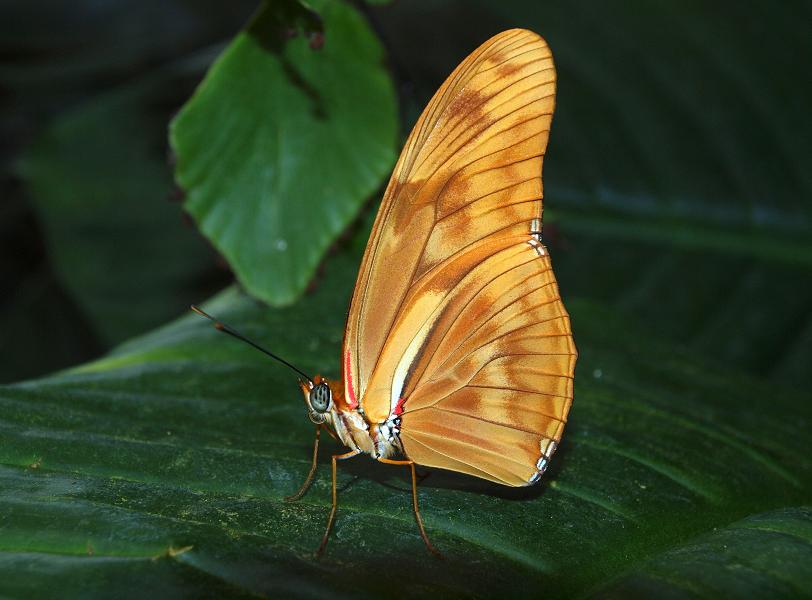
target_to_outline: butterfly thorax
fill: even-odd
[[[361,406],[350,407],[345,399],[343,382],[330,380],[315,376],[313,382],[301,382],[301,388],[304,394],[310,420],[317,424],[324,425],[333,436],[351,450],[358,450],[371,455],[374,459],[391,457],[403,453],[400,437],[400,416],[391,416],[382,423],[372,423],[368,421]],[[323,405],[318,389],[320,385],[324,391],[329,388],[329,400]],[[326,410],[318,410],[326,406]]]

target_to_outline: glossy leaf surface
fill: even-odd
[[[341,465],[341,505],[334,537],[323,560],[312,558],[329,506],[329,470],[323,461],[313,488],[300,504],[283,502],[307,473],[312,434],[293,375],[248,347],[219,334],[194,314],[122,347],[103,360],[47,379],[1,388],[3,422],[0,566],[5,586],[68,586],[112,592],[143,578],[157,589],[181,589],[218,594],[282,593],[302,598],[334,593],[372,595],[386,592],[392,584],[378,574],[393,563],[413,585],[398,591],[407,596],[431,591],[456,596],[525,590],[531,584],[554,598],[586,591],[627,571],[649,573],[686,569],[680,549],[692,540],[752,515],[809,503],[812,449],[803,428],[810,411],[792,392],[714,367],[646,339],[594,303],[578,299],[569,303],[582,356],[568,431],[542,486],[515,491],[437,470],[419,488],[424,517],[433,539],[449,558],[441,563],[426,553],[412,519],[405,474],[362,458]],[[309,371],[336,374],[343,316],[357,257],[342,255],[328,262],[328,273],[318,292],[288,310],[266,310],[235,290],[225,291],[205,308]],[[787,549],[787,559],[759,574],[774,586],[787,577],[797,587],[804,570]],[[717,555],[713,539],[692,551],[720,564],[718,578],[736,556]],[[791,509],[793,522],[809,524],[808,513]],[[779,537],[775,544],[808,544],[808,540]],[[323,460],[336,447],[325,443]],[[658,586],[679,586],[666,577]],[[349,569],[359,577],[341,577]]]

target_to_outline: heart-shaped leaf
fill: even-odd
[[[177,157],[176,179],[187,194],[186,206],[203,232],[226,257],[240,282],[255,296],[275,305],[289,304],[302,293],[328,247],[357,214],[363,202],[380,186],[394,162],[397,125],[394,91],[383,65],[382,47],[358,13],[342,2],[315,2],[324,22],[323,48],[314,49],[313,38],[288,37],[291,27],[272,3],[265,3],[245,31],[239,34],[209,70],[207,77],[171,125],[170,140]]]

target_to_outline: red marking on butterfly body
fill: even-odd
[[[349,350],[345,357],[345,377],[347,384],[346,388],[347,392],[348,407],[353,410],[357,408],[359,405],[355,395],[352,381],[351,360]]]

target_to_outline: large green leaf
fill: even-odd
[[[442,594],[452,596],[488,596],[523,592],[555,598],[588,591],[627,571],[630,578],[657,577],[658,589],[678,589],[687,559],[708,561],[704,582],[723,584],[739,555],[718,554],[715,530],[762,513],[811,503],[812,447],[807,431],[810,407],[793,393],[744,375],[706,365],[688,354],[653,342],[589,300],[569,301],[581,354],[576,384],[576,398],[561,449],[542,485],[518,491],[435,470],[421,483],[420,499],[429,533],[448,558],[439,562],[425,551],[412,518],[405,473],[363,458],[341,464],[339,520],[325,557],[313,558],[329,508],[329,472],[324,459],[338,447],[326,443],[314,488],[297,505],[283,502],[307,474],[312,433],[293,374],[251,349],[216,332],[193,314],[119,348],[103,360],[44,379],[0,388],[3,444],[0,448],[0,590],[19,595],[58,587],[75,595],[138,595],[145,588],[208,595],[282,594],[294,597]],[[290,309],[269,310],[232,288],[205,307],[308,371],[336,375],[344,316],[359,254],[333,258],[318,291]],[[769,585],[803,589],[808,538],[749,539],[750,568]],[[792,510],[771,516],[781,527],[812,526],[807,513]],[[784,557],[778,563],[765,554],[768,550]]]
[[[378,189],[393,164],[397,124],[394,91],[383,65],[383,51],[361,16],[344,2],[314,2],[324,21],[324,46],[314,50],[304,37],[287,39],[290,27],[276,4],[266,2],[244,32],[239,34],[212,67],[204,81],[170,127],[170,141],[177,155],[176,179],[187,194],[186,205],[202,231],[226,257],[241,283],[254,295],[276,306],[290,303],[303,292],[328,247],[357,214],[363,202]]]

